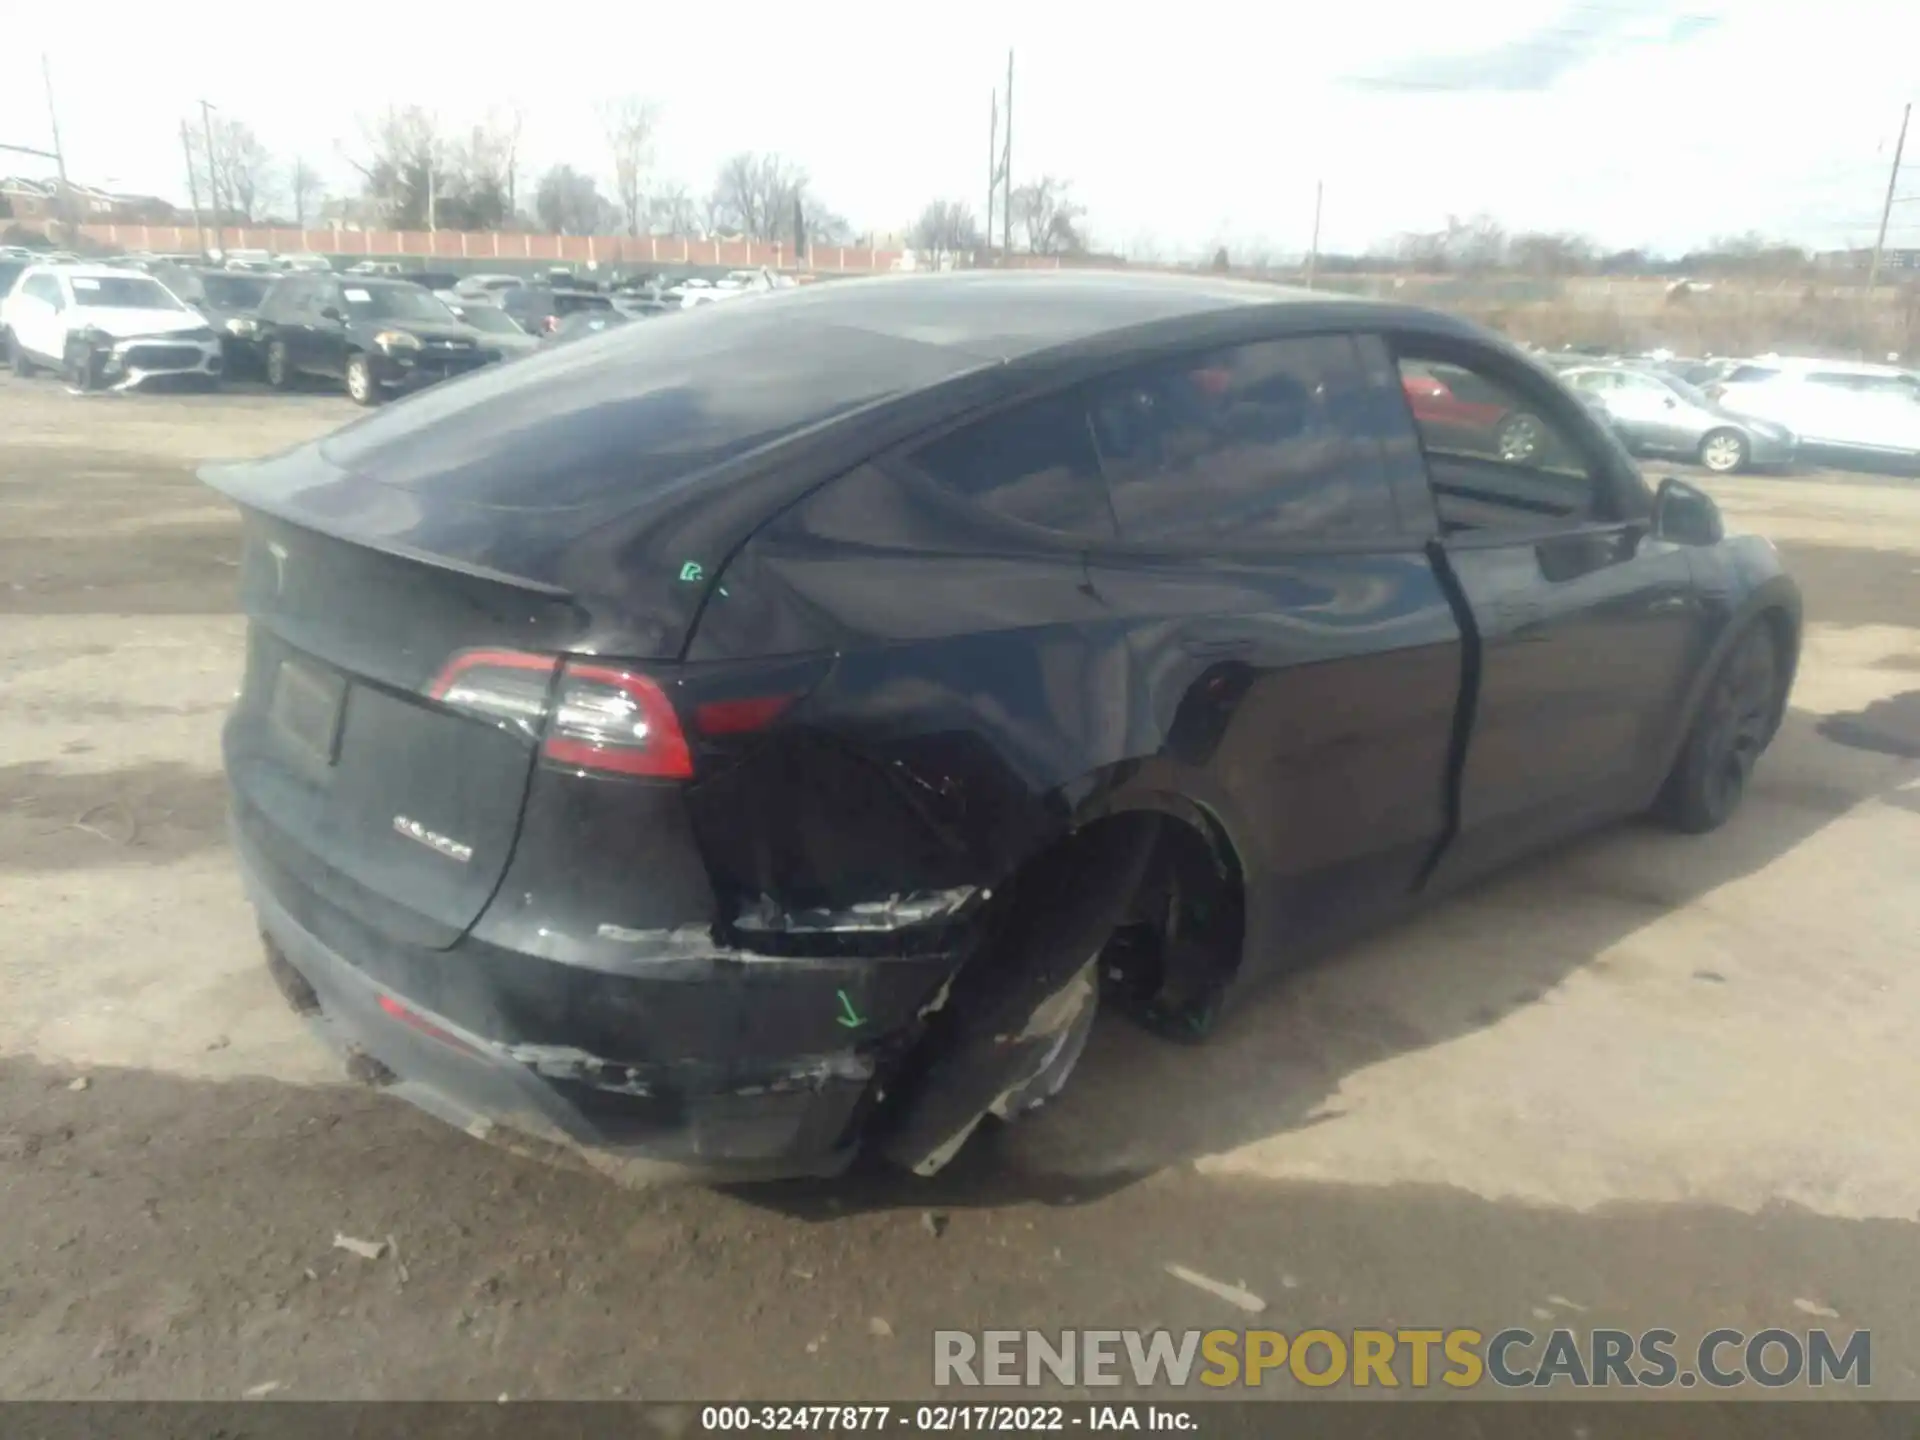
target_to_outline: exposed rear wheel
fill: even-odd
[[[1715,473],[1730,474],[1746,469],[1749,459],[1749,445],[1744,436],[1732,429],[1720,429],[1711,432],[1703,438],[1698,451],[1700,465]]]
[[[1765,623],[1756,623],[1738,638],[1714,678],[1655,808],[1663,820],[1683,833],[1703,833],[1716,829],[1731,817],[1745,794],[1755,764],[1768,741],[1778,698],[1778,663],[1771,635]]]

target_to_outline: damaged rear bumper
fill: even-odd
[[[318,903],[299,903],[310,928],[268,881],[270,864],[242,849],[242,870],[281,990],[358,1075],[474,1135],[496,1126],[624,1159],[664,1164],[719,1180],[835,1175],[851,1161],[884,1083],[930,1004],[887,1006],[883,1025],[874,985],[854,972],[885,971],[884,991],[897,996],[937,996],[959,959],[956,953],[818,960],[769,957],[744,967],[719,951],[704,972],[683,957],[656,979],[580,970],[531,956],[503,957],[552,995],[546,1009],[572,1036],[549,1024],[526,1027],[539,1038],[516,1038],[511,1022],[479,1024],[468,983],[464,1003],[435,1005],[430,996],[453,993],[423,977],[422,961],[476,977],[492,967],[461,950],[415,953],[411,982],[401,989],[373,946],[348,958],[353,922]],[[702,1011],[702,1024],[674,1027],[690,1039],[673,1055],[604,1053],[609,1005],[632,1015]],[[801,1043],[771,1055],[750,1037],[784,1031]],[[494,993],[483,1006],[494,1022],[515,1012],[513,997]],[[727,969],[751,969],[753,984],[741,984]],[[829,1018],[827,1029],[804,1023],[817,1010]],[[567,1013],[591,1013],[577,1027],[564,1023]],[[569,1037],[600,1042],[592,1049],[566,1042]]]

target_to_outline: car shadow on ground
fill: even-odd
[[[1450,1043],[1535,1003],[1624,939],[1725,884],[1759,872],[1859,804],[1888,795],[1920,775],[1920,764],[1835,742],[1819,732],[1820,717],[1794,710],[1761,765],[1745,806],[1723,830],[1700,838],[1669,833],[1649,821],[1632,821],[1545,853],[1339,952],[1247,993],[1207,1045],[1175,1046],[1105,1013],[1067,1090],[1045,1110],[1009,1127],[987,1124],[950,1167],[928,1182],[868,1168],[834,1183],[743,1188],[741,1195],[796,1215],[826,1218],[858,1205],[871,1208],[996,1205],[1024,1200],[1072,1204],[1113,1192],[1149,1174],[1337,1118],[1339,1092],[1347,1075],[1405,1053]]]

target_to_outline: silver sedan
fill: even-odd
[[[1790,465],[1796,457],[1797,438],[1782,425],[1727,411],[1686,381],[1663,373],[1613,366],[1588,366],[1563,371],[1560,378],[1583,397],[1590,397],[1606,408],[1616,431],[1634,451],[1688,458],[1717,473],[1734,473],[1753,467]]]

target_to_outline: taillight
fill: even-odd
[[[751,733],[767,728],[792,704],[796,697],[792,695],[772,695],[730,700],[711,701],[697,705],[694,711],[695,726],[702,735],[718,737]]]
[[[456,653],[431,684],[427,693],[451,707],[487,720],[538,741],[548,709],[548,697],[558,660],[554,657],[497,649],[478,649]]]
[[[543,325],[544,332],[550,334],[556,332],[559,327],[559,317],[555,315],[549,315],[544,318]]]
[[[447,706],[537,742],[542,757],[551,764],[588,773],[668,779],[691,779],[693,768],[690,744],[674,704],[658,680],[616,662],[581,660],[502,649],[482,648],[456,653],[430,684],[427,694]],[[788,671],[769,677],[779,690],[699,701],[691,704],[692,724],[702,737],[722,739],[764,731],[783,715],[815,680]]]
[[[585,771],[668,779],[691,779],[693,760],[674,707],[658,684],[646,676],[615,666],[570,662],[562,668],[541,752],[548,761]]]

